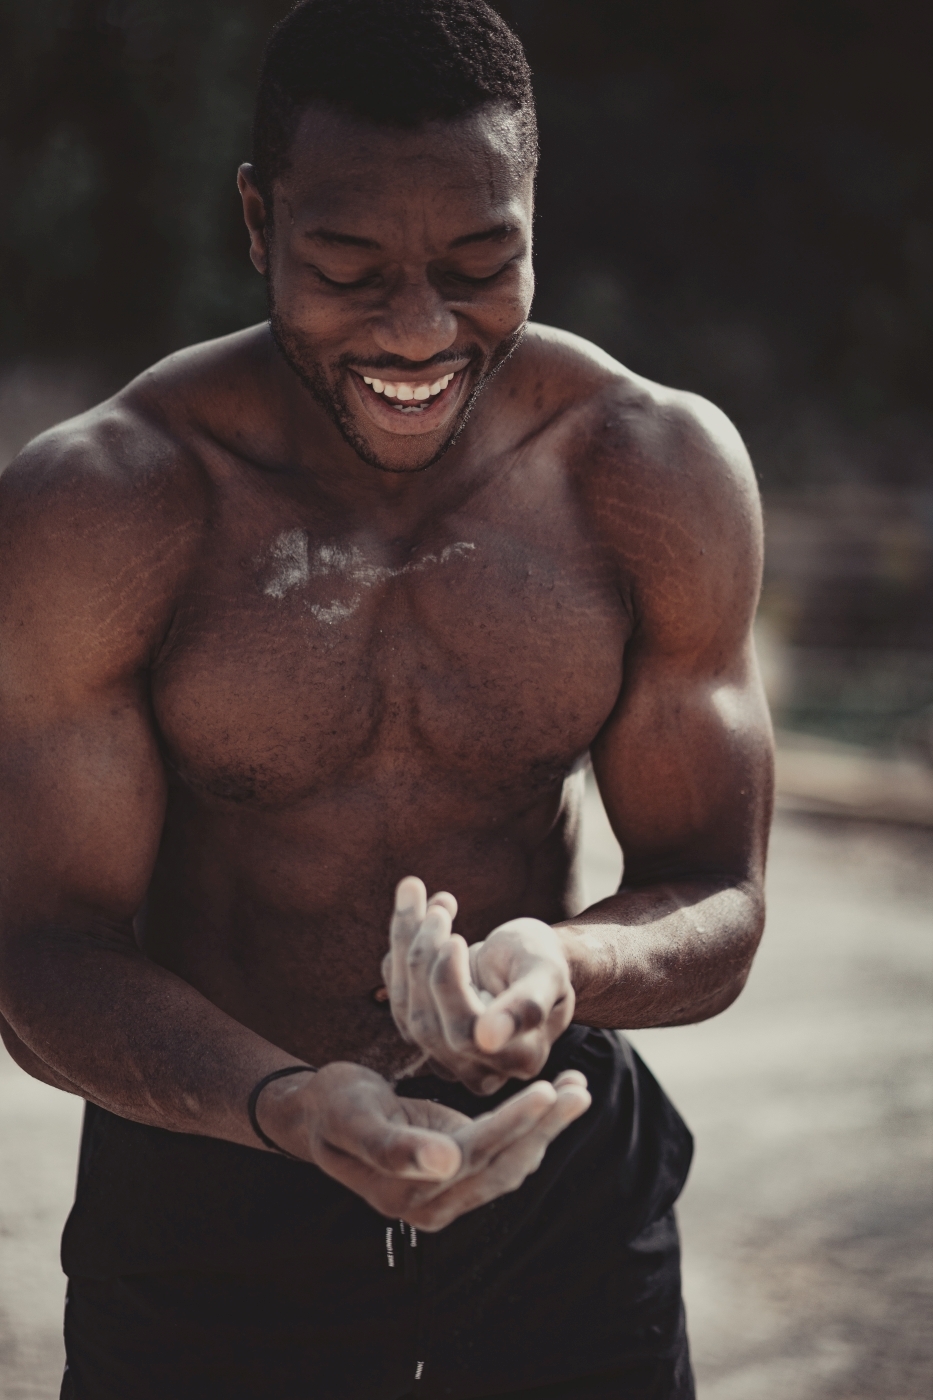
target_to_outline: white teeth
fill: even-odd
[[[441,377],[430,385],[425,384],[391,383],[362,375],[364,383],[372,387],[375,392],[389,398],[397,398],[404,402],[412,400],[423,401],[442,392],[452,381],[455,376],[453,372]]]

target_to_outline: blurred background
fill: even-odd
[[[748,991],[728,1016],[704,1026],[637,1037],[699,1136],[697,1164],[683,1203],[688,1291],[702,1400],[920,1400],[933,1380],[925,1275],[931,1200],[929,1083],[933,861],[933,279],[931,6],[913,0],[514,0],[497,6],[523,37],[535,73],[542,141],[537,227],[538,319],[584,334],[641,374],[709,396],[735,420],[752,452],[766,507],[767,562],[757,639],[779,738],[779,811],[773,850],[770,930]],[[248,155],[252,94],[261,42],[285,0],[0,0],[0,469],[33,434],[103,397],[162,354],[264,317],[263,283],[249,265],[234,177]],[[0,1074],[0,1395],[51,1397],[60,1360],[55,1236],[68,1205],[79,1105],[28,1081],[7,1063]],[[589,890],[601,894],[617,877],[619,858],[594,792],[587,796]]]

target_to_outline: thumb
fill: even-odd
[[[527,972],[486,1006],[474,1024],[474,1038],[478,1048],[487,1053],[497,1053],[515,1036],[533,1031],[546,1022],[558,1000],[573,992],[563,985],[559,967],[542,958]]]
[[[384,1175],[415,1179],[444,1181],[456,1175],[462,1164],[462,1152],[457,1142],[448,1134],[390,1119],[381,1105],[372,1105],[365,1111],[357,1112],[342,1123],[331,1124],[325,1139],[330,1147],[353,1157]]]

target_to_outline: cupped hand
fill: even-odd
[[[551,1084],[540,1080],[475,1120],[437,1103],[399,1097],[381,1076],[358,1065],[337,1061],[297,1084],[290,1080],[278,1081],[265,1090],[258,1109],[265,1132],[289,1152],[311,1162],[356,1193],[384,1216],[401,1219],[428,1233],[440,1230],[459,1216],[517,1188],[539,1165],[550,1142],[589,1107],[590,1099],[583,1074],[567,1070]]]
[[[469,946],[452,928],[458,905],[452,894],[440,893],[428,900],[423,882],[410,876],[399,883],[390,929],[390,949],[382,965],[393,1015],[403,1039],[420,1047],[431,1067],[461,1081],[476,1094],[492,1094],[509,1078],[532,1079],[542,1070],[554,1042],[572,1020],[575,999],[568,966],[558,935],[549,925],[532,918],[517,918],[497,927],[484,941]]]

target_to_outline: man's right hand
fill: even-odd
[[[515,1189],[538,1167],[550,1142],[589,1107],[591,1100],[583,1074],[568,1069],[553,1082],[536,1081],[495,1109],[474,1119],[434,1102],[400,1097],[377,1073],[352,1063],[334,1062],[313,1075],[276,1080],[263,1091],[257,1109],[262,1128],[279,1146],[321,1168],[387,1217],[401,1219],[426,1232],[436,1232],[461,1215]]]

